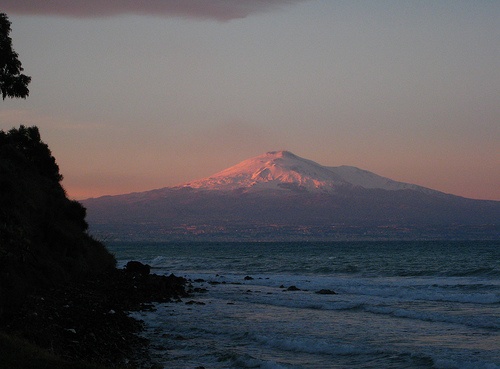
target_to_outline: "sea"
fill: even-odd
[[[500,241],[377,241],[347,242],[244,242],[220,243],[182,242],[178,243],[144,242],[108,242],[107,247],[117,257],[119,268],[132,259],[151,265],[153,273],[164,275],[174,274],[188,278],[194,292],[190,297],[166,303],[157,303],[149,310],[129,313],[146,324],[143,335],[151,341],[151,356],[162,368],[288,368],[394,368],[491,369],[500,368]]]

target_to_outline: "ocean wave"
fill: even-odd
[[[478,361],[450,359],[444,359],[440,358],[434,360],[434,368],[439,369],[500,369],[500,365],[490,362]]]
[[[358,296],[368,296],[387,299],[397,299],[409,301],[451,302],[458,303],[467,303],[488,305],[500,303],[500,294],[491,291],[493,287],[486,288],[486,286],[482,289],[486,292],[471,292],[472,288],[467,291],[464,290],[464,286],[457,286],[453,288],[451,285],[442,286],[440,285],[422,285],[386,284],[382,283],[378,284],[360,284],[358,285],[347,285],[337,289],[344,294],[350,294]]]
[[[477,268],[469,269],[457,272],[452,272],[451,271],[450,276],[462,277],[475,276],[480,276],[491,277],[500,276],[500,270],[496,268],[490,267],[479,267],[481,268]]]
[[[264,360],[256,358],[248,354],[239,355],[235,354],[231,354],[229,355],[224,355],[218,358],[218,362],[230,362],[233,367],[238,368],[250,368],[273,369],[294,369],[289,365],[284,365],[279,363],[275,360]]]
[[[412,319],[421,321],[457,324],[475,328],[488,329],[500,329],[500,320],[496,315],[483,314],[479,316],[446,314],[441,312],[416,310],[408,308],[402,308],[395,306],[388,306],[378,305],[388,301],[357,298],[351,301],[347,300],[345,296],[340,300],[334,300],[335,297],[322,301],[322,296],[312,296],[308,291],[303,294],[297,293],[286,293],[286,299],[284,295],[285,292],[278,294],[265,294],[261,295],[253,293],[250,299],[248,294],[241,295],[241,302],[255,304],[289,308],[331,311],[347,311],[351,312],[364,311],[369,313],[389,315],[394,317]]]
[[[153,268],[160,268],[165,267],[165,266],[167,262],[168,258],[164,256],[157,256],[148,262]]]
[[[287,337],[262,335],[254,334],[253,339],[261,345],[268,346],[274,349],[311,354],[342,355],[350,355],[376,353],[372,350],[368,347],[363,347],[345,344],[336,343],[318,340],[310,339],[303,337]]]
[[[487,329],[500,329],[500,319],[493,316],[461,316],[447,315],[436,312],[432,312],[418,311],[406,309],[388,307],[372,306],[365,306],[364,310],[371,313],[388,315],[400,318],[405,318],[423,321],[434,322],[439,322],[457,324],[471,327]]]
[[[243,276],[226,275],[217,277],[218,283],[225,283],[217,286],[210,286],[219,298],[264,305],[315,310],[346,311],[356,311],[375,306],[391,306],[395,308],[404,304],[408,306],[418,306],[426,303],[452,306],[455,309],[470,311],[474,305],[480,305],[485,309],[494,309],[500,302],[500,294],[494,292],[491,287],[485,287],[477,293],[477,284],[468,291],[464,291],[463,286],[453,287],[455,285],[421,285],[420,282],[396,281],[394,285],[385,281],[377,282],[361,279],[353,279],[335,280],[319,278],[307,279],[291,278],[287,276],[254,276],[253,280],[244,281]],[[321,295],[314,292],[322,289],[329,289],[335,291],[336,295]],[[297,286],[300,290],[291,292],[286,290],[286,286]],[[202,275],[196,277],[210,281],[210,277]],[[479,325],[487,327],[488,323]],[[495,317],[490,320],[495,321]]]

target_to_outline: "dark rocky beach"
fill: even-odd
[[[186,285],[187,281],[183,278],[172,275],[163,276],[124,269],[116,269],[110,272],[81,281],[38,292],[28,297],[24,305],[3,323],[3,329],[6,333],[26,340],[68,362],[81,362],[92,363],[114,368],[154,368],[155,364],[150,361],[147,348],[149,343],[138,335],[142,329],[142,323],[128,316],[126,312],[152,308],[151,302],[180,302],[182,297],[187,297]]]

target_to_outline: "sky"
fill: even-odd
[[[206,177],[248,158],[283,149],[326,166],[352,165],[394,179],[470,198],[500,200],[500,2],[496,0],[156,0],[135,1],[131,0],[3,0],[0,9],[12,22],[11,38],[27,75],[32,76],[29,98],[0,100],[0,129],[7,130],[22,124],[39,126],[43,141],[49,145],[64,177],[63,185],[70,197],[77,199],[163,188]]]

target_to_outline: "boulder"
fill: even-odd
[[[318,291],[317,290],[316,294],[331,295],[337,294],[337,293],[331,290],[327,289],[322,289]]]
[[[146,276],[150,274],[151,267],[148,264],[144,264],[138,261],[129,261],[126,265],[125,270],[129,273],[136,273],[141,275]]]

